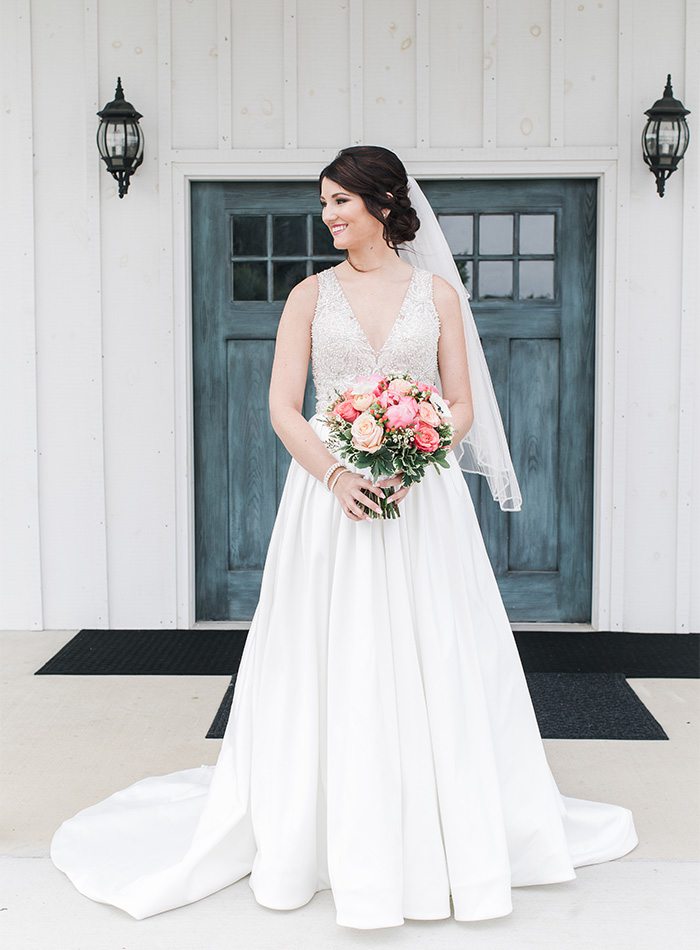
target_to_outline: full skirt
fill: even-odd
[[[638,844],[632,813],[623,806],[574,798],[560,793],[549,768],[524,673],[468,489],[453,452],[448,470],[431,467],[400,503],[400,518],[350,522],[334,496],[292,458],[267,552],[259,598],[239,668],[231,712],[216,764],[145,778],[66,819],[52,837],[50,857],[82,894],[141,919],[200,899],[246,876],[259,904],[275,909],[299,908],[321,889],[332,888],[338,925],[367,929],[400,925],[406,918],[476,920],[504,916],[512,912],[511,887],[572,880],[576,867],[615,859]],[[309,422],[319,437],[328,435],[322,417],[314,415]]]

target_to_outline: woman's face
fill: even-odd
[[[332,233],[335,247],[345,249],[370,244],[382,239],[383,228],[381,222],[368,212],[361,196],[345,189],[339,184],[328,178],[323,178],[320,196],[322,211],[322,220]]]

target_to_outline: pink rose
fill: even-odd
[[[355,421],[360,414],[358,410],[353,406],[351,400],[345,399],[336,406],[333,411],[334,413],[344,420],[351,423]]]
[[[378,451],[383,442],[383,431],[381,427],[370,413],[365,412],[359,415],[353,423],[351,428],[353,439],[353,444],[360,450],[372,453]]]
[[[377,400],[383,409],[397,404],[402,397],[397,393],[387,388],[380,393]]]
[[[408,380],[400,378],[397,378],[390,381],[388,385],[388,389],[401,395],[407,395],[412,389],[414,384]]]
[[[418,413],[420,420],[431,426],[436,426],[440,424],[440,418],[437,412],[431,403],[426,401],[418,403]]]
[[[417,403],[415,399],[411,397],[400,397],[396,405],[388,407],[385,414],[388,428],[404,428],[411,425],[415,421],[417,414]]]
[[[416,428],[414,440],[415,444],[419,451],[430,453],[436,451],[439,446],[440,438],[436,430],[431,426],[426,423],[421,421]]]
[[[435,385],[422,382],[417,382],[416,385],[419,389],[423,390],[427,390],[438,393],[438,390]]]

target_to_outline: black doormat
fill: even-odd
[[[525,675],[542,738],[578,739],[668,740],[667,734],[620,673],[582,673],[532,672]],[[235,675],[228,686],[206,738],[222,739],[230,715],[236,680]]]
[[[82,629],[35,673],[37,674],[90,675],[234,675],[237,671],[247,634],[247,630],[100,630]],[[696,678],[700,676],[700,634],[673,634],[598,632],[547,632],[518,630],[513,634],[525,672],[594,673],[621,673],[630,678],[657,677]]]
[[[82,629],[38,670],[35,674],[88,675],[230,675],[237,672],[248,630],[100,630]]]

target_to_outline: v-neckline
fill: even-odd
[[[375,350],[371,343],[365,331],[354,312],[341,283],[336,273],[336,266],[330,268],[348,313],[352,320],[358,327],[367,346],[374,356],[376,361],[381,356],[391,339],[397,326],[401,319],[409,299],[417,271],[416,267],[412,265],[412,273],[403,299],[397,315],[384,342],[379,350]]]

